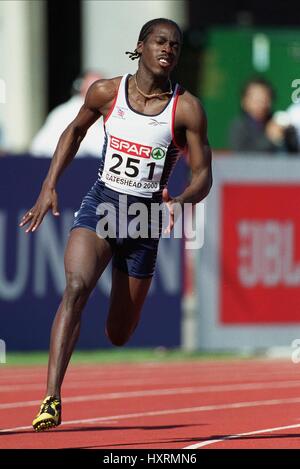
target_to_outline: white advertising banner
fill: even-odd
[[[213,166],[214,181],[212,189],[205,202],[205,240],[203,248],[197,251],[196,260],[196,275],[198,338],[198,347],[205,349],[263,348],[281,346],[290,347],[293,340],[300,338],[300,159],[255,156],[251,157],[224,157],[215,158]]]

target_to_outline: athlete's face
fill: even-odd
[[[167,24],[162,23],[155,26],[151,32],[144,41],[138,43],[137,51],[141,53],[141,60],[144,66],[156,75],[164,76],[168,76],[178,62],[179,56],[180,55],[181,41],[179,33],[176,27],[166,23]]]

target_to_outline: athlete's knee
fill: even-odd
[[[81,274],[76,274],[68,272],[66,275],[66,285],[65,294],[68,300],[73,303],[78,303],[85,302],[89,295],[89,291],[88,287]]]

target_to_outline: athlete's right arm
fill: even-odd
[[[18,226],[22,227],[29,224],[25,232],[35,231],[41,223],[48,210],[52,209],[53,215],[59,216],[57,194],[55,188],[60,175],[63,171],[74,158],[85,135],[90,126],[102,115],[107,113],[117,92],[118,79],[112,79],[110,80],[100,80],[91,85],[87,93],[84,103],[76,117],[63,132],[59,140],[51,162],[48,173],[43,183],[41,191],[35,205],[23,215],[20,225]]]

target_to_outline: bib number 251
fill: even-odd
[[[139,168],[140,160],[134,158],[128,157],[126,163],[125,174],[129,177],[134,178],[138,177],[139,173]],[[109,171],[114,173],[115,174],[120,176],[121,172],[118,168],[122,165],[123,161],[122,155],[115,153],[112,154],[112,159],[116,160],[112,166],[110,167]],[[155,162],[151,162],[146,165],[149,169],[148,180],[152,180],[153,178],[155,167]]]

